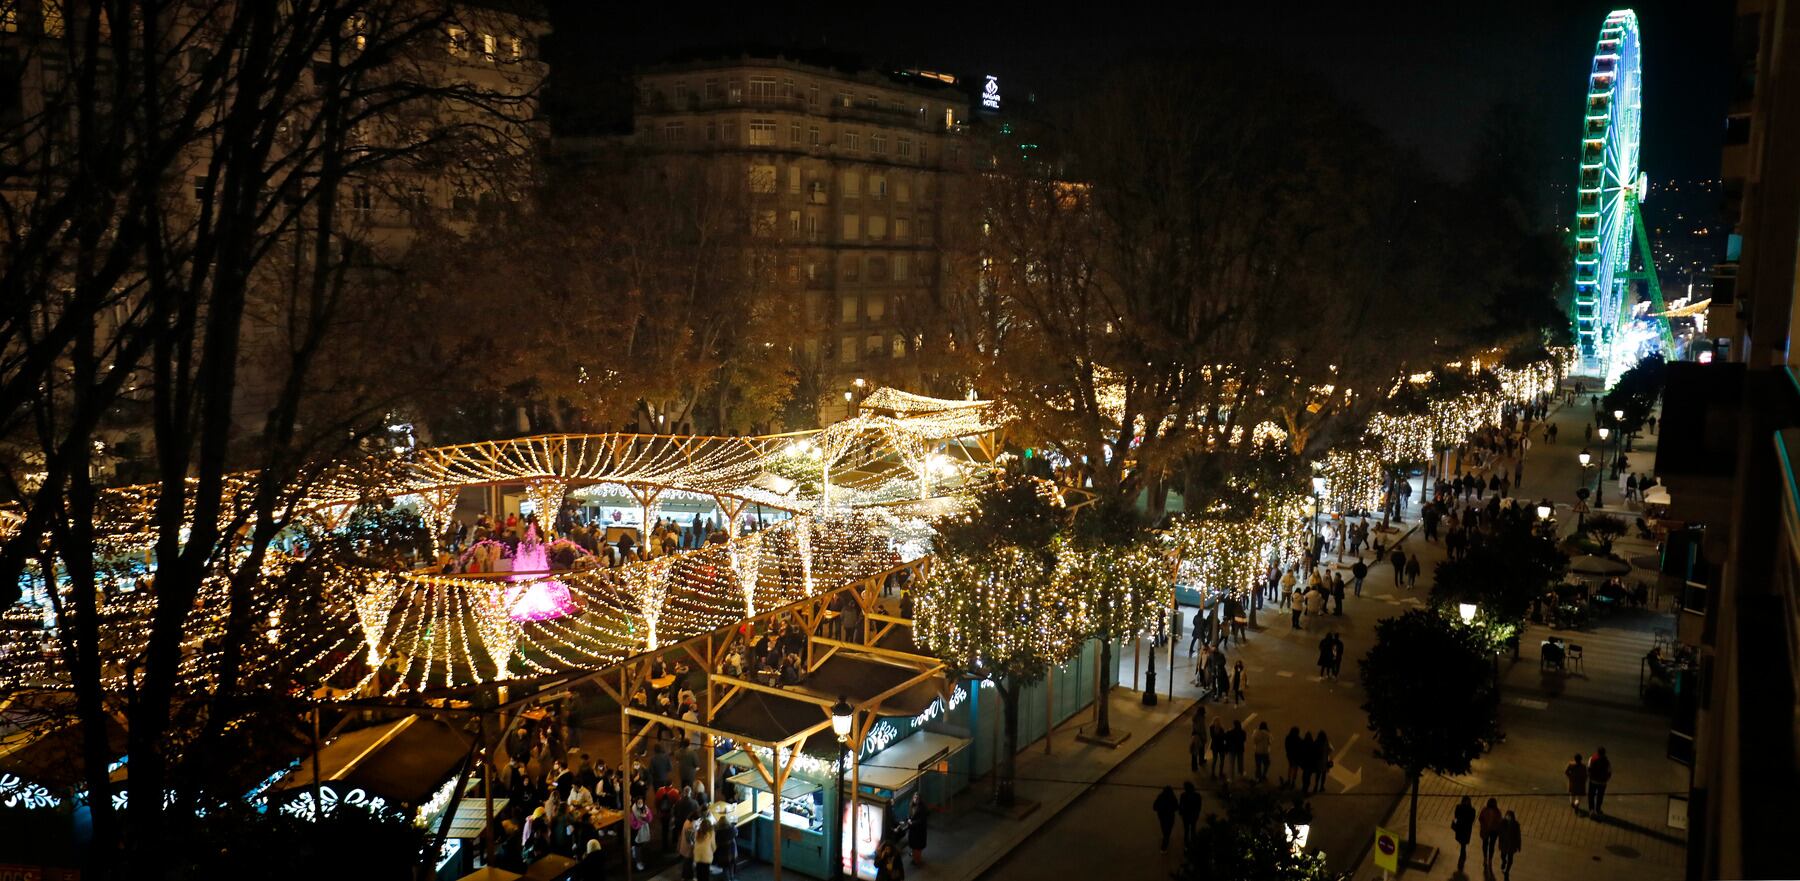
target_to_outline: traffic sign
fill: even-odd
[[[1398,858],[1399,842],[1397,834],[1377,826],[1374,853],[1374,861],[1377,867],[1381,868],[1390,873],[1398,872]]]

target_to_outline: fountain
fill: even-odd
[[[524,574],[511,576],[508,581],[529,583],[506,588],[504,603],[510,617],[516,621],[540,621],[562,617],[572,610],[573,601],[569,588],[560,581],[535,575]],[[512,569],[519,573],[541,573],[550,570],[547,547],[540,537],[535,523],[529,525],[514,555]]]

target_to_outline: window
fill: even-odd
[[[954,108],[946,107],[944,110],[944,125],[945,129],[951,129],[954,125]]]
[[[840,338],[839,349],[839,363],[848,365],[856,363],[857,357],[857,340],[855,336],[844,336]]]
[[[869,296],[866,306],[867,319],[872,323],[880,322],[885,316],[886,297],[878,294]]]
[[[508,59],[514,61],[520,61],[524,59],[524,42],[522,38],[515,36],[509,36],[507,39]]]
[[[819,146],[821,141],[820,134],[820,128],[816,125],[812,125],[808,127],[808,139],[807,143],[812,146]]]
[[[896,335],[892,337],[891,346],[891,357],[896,360],[903,359],[906,355],[907,349],[904,337]]]
[[[847,171],[843,173],[842,193],[847,199],[861,196],[861,174],[851,171]]]
[[[494,34],[484,33],[481,35],[482,51],[485,58],[489,60],[493,60],[497,57],[498,43],[497,38]]]
[[[710,121],[706,123],[705,134],[705,140],[708,142],[716,142],[718,138],[717,126],[715,122]]]
[[[807,240],[812,241],[817,241],[821,238],[820,233],[820,220],[818,214],[811,214],[806,217],[805,224],[805,232]]]
[[[367,217],[373,211],[373,193],[368,184],[359,184],[354,187],[352,193],[352,202],[354,210],[361,216]]]
[[[677,82],[674,86],[674,99],[677,104],[684,107],[689,102],[690,92],[688,85],[684,82]]]
[[[809,260],[805,264],[805,272],[806,278],[810,281],[818,279],[818,264],[814,261]]]
[[[892,277],[894,281],[899,282],[908,280],[909,268],[909,256],[904,254],[894,255],[892,263]],[[896,221],[897,229],[900,221]]]
[[[932,237],[932,230],[931,219],[927,217],[922,217],[918,219],[918,230],[917,235],[919,240],[924,241],[930,241]]]
[[[879,109],[880,105],[880,99],[878,95],[872,94],[865,94],[863,102],[864,107],[870,109]]]
[[[206,176],[193,176],[192,181],[194,199],[198,203],[204,203],[209,199],[210,188]]]
[[[741,81],[734,79],[728,81],[728,102],[734,104],[742,103],[743,97],[743,85]]]
[[[868,257],[868,279],[871,281],[882,281],[886,279],[887,275],[887,262],[885,258],[876,256]]]
[[[843,92],[837,94],[837,105],[844,108],[849,108],[854,106],[854,99],[852,94]]]
[[[777,83],[774,77],[753,76],[749,78],[749,96],[754,101],[766,101],[774,99],[777,95],[776,89]]]
[[[63,36],[65,29],[63,9],[63,0],[43,0],[41,11],[44,36],[55,38]]]
[[[868,188],[870,196],[877,199],[884,198],[887,194],[887,186],[885,177],[872,175],[869,179],[869,186]]]
[[[843,226],[842,237],[847,240],[852,240],[858,238],[860,225],[860,216],[852,214],[847,214],[843,216]]]
[[[886,225],[887,217],[880,215],[872,215],[868,217],[867,226],[868,238],[875,240],[883,239],[886,235]]]
[[[913,141],[909,138],[899,138],[897,142],[897,152],[899,157],[904,158],[911,158],[913,150]]]
[[[721,140],[729,143],[737,141],[737,127],[735,122],[727,121],[721,124]]]
[[[847,257],[844,262],[841,277],[846,281],[858,281],[860,278],[860,257]]]
[[[753,225],[752,231],[755,236],[761,238],[771,237],[775,234],[777,219],[776,212],[772,209],[765,209],[757,212],[752,221]]]
[[[680,144],[685,142],[685,124],[681,122],[668,122],[663,125],[661,135],[662,142],[666,144]]]
[[[803,353],[808,364],[817,364],[819,361],[819,340],[815,338],[806,338],[803,343]]]
[[[777,126],[773,119],[759,118],[753,118],[748,125],[749,144],[763,146],[771,146],[775,144]]]
[[[469,51],[469,35],[463,28],[451,27],[447,29],[448,42],[447,49],[450,55],[457,57],[462,57],[467,55]]]
[[[790,210],[788,213],[788,226],[789,236],[798,237],[801,232],[801,213],[797,210]],[[791,277],[797,273],[790,273]]]
[[[431,198],[429,194],[423,187],[417,186],[412,186],[409,191],[410,203],[415,210],[426,211],[432,207]]]
[[[799,194],[801,190],[801,171],[799,165],[790,165],[788,168],[788,180],[787,189],[790,194]]]
[[[922,142],[919,146],[919,160],[922,164],[928,162],[928,146]]]
[[[795,81],[790,77],[783,77],[781,85],[781,97],[785,99],[790,99],[796,96],[796,92]]]
[[[802,128],[800,124],[796,122],[790,124],[790,144],[796,146],[802,144]]]
[[[704,81],[703,96],[708,102],[715,101],[719,98],[719,81],[715,78],[710,78]]]
[[[787,267],[787,277],[790,284],[799,282],[799,268],[798,264],[790,263]]]
[[[865,352],[867,357],[871,359],[879,358],[886,347],[886,341],[883,335],[870,335],[865,338]]]
[[[885,134],[879,133],[872,133],[870,137],[870,148],[872,153],[883,155],[887,154],[887,139]]]
[[[896,183],[895,192],[895,200],[900,203],[906,203],[910,202],[911,194],[911,184],[903,180]]]
[[[820,99],[820,91],[818,85],[816,84],[809,84],[808,91],[808,105],[813,108],[817,109]],[[815,139],[814,143],[818,143]]]
[[[858,299],[855,295],[845,295],[840,298],[840,322],[844,324],[853,324],[857,323],[859,310]]]
[[[910,238],[910,220],[906,218],[896,218],[894,221],[894,238],[897,240],[905,240]]]
[[[751,192],[761,194],[774,193],[776,189],[776,168],[772,165],[751,165],[749,172],[749,183]]]
[[[861,149],[860,144],[860,133],[853,131],[845,131],[844,136],[845,149],[852,151],[858,151]]]

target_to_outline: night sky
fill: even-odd
[[[1537,122],[1544,143],[1573,166],[1587,72],[1598,27],[1613,4],[1584,1],[1414,4],[1408,2],[1193,4],[1184,22],[1162,11],[1122,12],[1106,3],[1070,10],[1073,4],[847,5],[839,11],[756,3],[715,12],[656,6],[551,0],[553,25],[561,37],[546,48],[566,101],[630,68],[686,49],[735,44],[821,46],[862,56],[875,65],[946,70],[968,77],[994,73],[1012,100],[1032,91],[1044,103],[1076,95],[1085,80],[1144,53],[1201,52],[1225,43],[1266,56],[1270,64],[1309,71],[1401,142],[1415,145],[1439,171],[1455,175],[1465,166],[1472,136],[1488,106],[1500,100],[1523,104]],[[1644,167],[1654,178],[1716,176],[1724,112],[1732,13],[1730,0],[1658,0],[1635,5],[1644,34],[1646,89]]]

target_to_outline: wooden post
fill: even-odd
[[[630,789],[634,769],[629,752],[629,719],[626,713],[626,708],[633,697],[629,673],[625,667],[620,667],[620,689],[618,693],[620,726],[619,735],[620,754],[619,765],[622,775],[621,785],[625,816],[623,822],[626,841],[624,868],[626,881],[632,881],[636,856],[635,832],[632,828],[632,807]]]
[[[321,748],[320,739],[321,720],[319,707],[315,705],[312,712],[312,794],[313,802],[312,821],[317,823],[322,813],[320,760],[319,753]]]
[[[485,715],[478,718],[478,736],[481,740],[485,765],[483,777],[486,821],[483,828],[484,852],[483,865],[491,865],[494,850],[493,807],[493,787],[496,775],[493,763],[492,748],[487,744]]]

